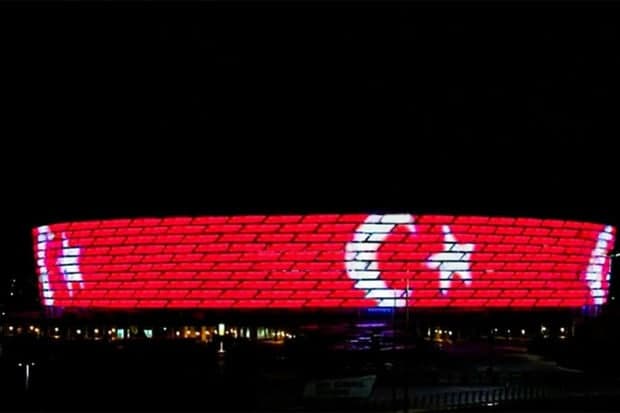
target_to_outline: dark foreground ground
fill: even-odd
[[[295,343],[272,345],[243,342],[228,346],[225,355],[218,354],[218,345],[188,342],[145,342],[124,343],[82,342],[53,343],[31,348],[20,346],[18,351],[5,352],[0,362],[3,410],[180,410],[195,411],[232,410],[352,410],[392,411],[403,407],[402,398],[409,397],[411,407],[438,410],[447,403],[455,406],[463,401],[489,409],[521,408],[517,402],[503,402],[488,407],[486,401],[500,393],[507,399],[513,397],[532,399],[526,407],[550,409],[558,406],[620,410],[617,397],[609,394],[609,389],[620,388],[614,379],[597,371],[587,372],[565,367],[521,348],[499,347],[490,348],[480,343],[442,348],[420,347],[406,352],[384,351],[329,351],[320,346]],[[302,397],[305,383],[317,378],[350,377],[374,373],[377,379],[371,398],[356,403],[308,401]],[[30,381],[25,389],[25,362],[35,363],[30,368]],[[544,389],[554,394],[553,402],[544,399],[538,389]],[[596,395],[596,390],[606,390],[606,394]]]

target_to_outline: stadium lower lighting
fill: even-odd
[[[616,228],[604,224],[546,219],[397,214],[325,215],[216,216],[126,219],[60,223],[38,227],[33,230],[35,255],[43,304],[47,306],[87,308],[232,308],[330,308],[415,307],[502,308],[510,307],[569,308],[603,304],[608,301],[609,279]]]

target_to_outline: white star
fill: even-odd
[[[442,229],[444,234],[443,252],[434,254],[429,257],[428,267],[434,269],[439,269],[440,275],[440,290],[442,294],[446,294],[451,285],[452,279],[457,276],[468,286],[471,284],[472,277],[471,274],[471,255],[474,248],[474,244],[462,244],[457,242],[448,225],[443,225]]]

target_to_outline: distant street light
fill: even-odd
[[[30,380],[30,368],[35,366],[35,362],[23,362],[25,363],[20,362],[19,364],[18,362],[18,367],[24,367],[25,369],[25,374],[24,387],[27,392],[29,390]]]

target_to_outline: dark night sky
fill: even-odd
[[[138,3],[121,6],[115,3],[3,4],[0,11],[0,42],[3,64],[5,137],[19,146],[5,151],[16,165],[5,164],[4,272],[31,277],[29,227],[51,221],[116,216],[258,212],[395,211],[551,216],[620,223],[616,199],[617,151],[603,139],[617,137],[620,54],[618,7],[611,5],[505,3],[345,3],[202,3]]]

